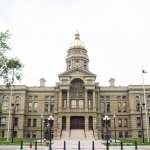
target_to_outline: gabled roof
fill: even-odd
[[[59,77],[64,76],[73,76],[77,73],[81,73],[81,76],[91,76],[89,77],[94,76],[95,77],[97,76],[93,73],[87,70],[85,70],[81,68],[73,68],[73,69],[66,71],[58,75]]]

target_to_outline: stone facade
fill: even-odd
[[[45,87],[45,79],[41,78],[39,87],[30,87],[23,85],[14,85],[12,88],[12,97],[11,94],[11,89],[6,88],[5,86],[1,86],[0,91],[0,103],[1,109],[0,118],[0,137],[10,137],[14,127],[14,136],[18,138],[41,138],[41,130],[44,138],[48,135],[48,116],[52,115],[54,116],[53,133],[54,138],[60,139],[64,130],[70,132],[71,130],[80,129],[84,130],[85,132],[90,130],[93,131],[94,138],[97,139],[105,138],[105,123],[103,118],[106,114],[110,119],[108,123],[109,129],[109,136],[114,138],[116,133],[117,138],[126,138],[130,137],[135,138],[142,136],[142,121],[141,117],[143,117],[145,138],[147,133],[146,118],[146,109],[148,113],[147,117],[148,127],[150,124],[150,85],[145,85],[145,96],[147,107],[142,106],[144,102],[143,85],[115,86],[115,79],[111,78],[109,81],[111,86],[104,87],[95,82],[96,78],[96,75],[89,71],[89,60],[85,46],[80,39],[80,35],[77,33],[73,42],[68,50],[66,61],[66,71],[58,75],[60,81],[53,87]],[[141,107],[142,109],[142,116],[141,113]],[[9,126],[9,133],[8,130],[8,124]]]

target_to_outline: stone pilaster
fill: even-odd
[[[59,93],[59,105],[58,103],[59,106],[58,107],[60,112],[62,109],[62,90],[60,90]]]
[[[89,123],[88,116],[85,116],[85,131],[87,131],[89,129],[88,126]]]
[[[66,129],[69,133],[70,131],[70,116],[66,116]]]
[[[67,93],[67,108],[68,112],[70,109],[70,101],[69,96],[70,98],[69,93],[70,95],[69,91],[70,92],[68,88]]]
[[[88,111],[88,102],[87,93],[87,89],[85,89],[85,111]]]
[[[96,100],[95,95],[95,91],[93,89],[93,110],[96,111]]]

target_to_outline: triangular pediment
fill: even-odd
[[[89,71],[81,69],[82,68],[74,68],[76,69],[72,69],[64,72],[60,74],[59,73],[59,77],[64,76],[91,76],[89,77],[93,76],[91,77],[96,77],[96,75]]]

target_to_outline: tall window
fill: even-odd
[[[85,91],[84,88],[84,82],[80,79],[75,79],[71,82],[70,91],[70,96],[71,104],[71,108],[83,108],[83,103]]]
[[[135,96],[136,107],[136,111],[138,111],[139,113],[140,109],[140,96],[138,95]]]
[[[38,102],[34,102],[34,112],[37,112],[38,110]]]
[[[118,120],[118,127],[122,127],[122,119],[120,117]]]
[[[34,102],[34,112],[37,112],[38,110],[38,102]]]
[[[118,102],[118,112],[121,112],[121,102]]]
[[[1,120],[1,125],[4,126],[6,125],[6,117],[2,117]]]
[[[127,102],[123,102],[122,108],[123,106],[123,112],[127,112]]]
[[[28,112],[32,112],[32,102],[29,102],[28,105]]]
[[[31,120],[32,119],[28,118],[27,123],[27,127],[31,127]]]
[[[126,117],[124,120],[124,127],[128,127],[128,122]]]
[[[44,112],[47,113],[49,109],[48,110],[49,104],[49,96],[45,96],[45,101],[44,108]]]
[[[121,131],[119,131],[119,138],[122,138],[123,136],[123,132]]]
[[[148,95],[147,98],[147,108],[149,112],[150,110],[150,95]]]
[[[16,116],[14,119],[14,126],[16,126],[17,128],[18,124],[18,118]]]
[[[3,101],[2,106],[2,110],[4,111],[8,110],[8,101]]]
[[[109,113],[110,111],[110,96],[100,96],[100,110],[102,113],[107,112]]]
[[[34,118],[33,121],[33,127],[36,127],[37,125],[37,119]]]
[[[141,118],[139,117],[137,117],[137,127],[141,127]]]

